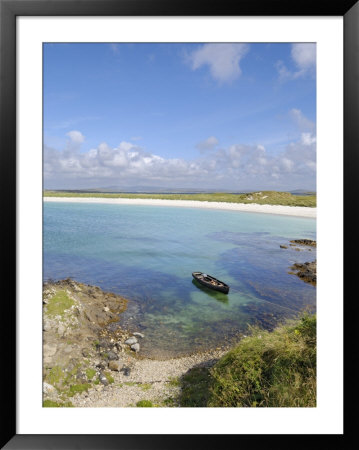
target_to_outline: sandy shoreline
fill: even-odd
[[[213,202],[189,200],[175,200],[153,199],[136,199],[116,198],[76,197],[44,197],[44,201],[49,202],[89,203],[129,205],[165,206],[174,207],[199,208],[225,210],[271,214],[311,218],[316,218],[316,208],[292,206],[274,205],[246,204],[238,203]]]

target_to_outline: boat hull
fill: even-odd
[[[195,280],[202,285],[209,288],[210,289],[218,291],[223,293],[228,294],[229,290],[229,286],[223,282],[213,277],[208,275],[204,276],[204,274],[200,272],[193,272],[192,275]]]

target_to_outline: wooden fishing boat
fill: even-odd
[[[223,293],[228,294],[229,290],[229,286],[223,282],[211,276],[201,272],[193,272],[192,275],[194,278],[196,280],[201,284],[211,289],[219,291]]]

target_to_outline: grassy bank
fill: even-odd
[[[245,194],[215,193],[187,194],[143,194],[121,193],[100,193],[78,192],[56,191],[52,191],[44,190],[44,197],[70,197],[93,198],[118,198],[141,199],[155,199],[178,200],[190,200],[214,202],[241,203],[249,204],[250,203],[276,205],[316,207],[316,195],[299,196],[293,195],[287,192],[268,191],[264,191]]]
[[[180,401],[181,406],[201,407],[205,406],[218,407],[316,407],[316,315],[305,315],[300,320],[278,327],[272,332],[263,331],[258,328],[252,328],[251,336],[244,339],[234,348],[218,361],[213,368],[209,369],[198,367],[191,370],[181,380],[182,389]]]

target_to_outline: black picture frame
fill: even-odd
[[[16,17],[21,16],[342,16],[344,20],[344,187],[345,232],[352,238],[344,243],[344,254],[348,260],[355,247],[358,224],[352,203],[355,198],[354,194],[359,166],[358,162],[359,104],[359,3],[355,0],[343,0],[336,2],[305,0],[294,2],[279,0],[250,0],[211,2],[202,3],[196,0],[0,0],[0,48],[1,52],[0,145],[1,191],[3,195],[4,212],[2,224],[2,252],[4,264],[2,272],[3,292],[2,315],[4,319],[1,326],[3,363],[2,376],[2,401],[3,417],[1,425],[1,448],[12,449],[116,449],[174,449],[193,448],[204,445],[211,447],[227,445],[252,444],[266,445],[274,439],[279,441],[279,435],[106,435],[20,435],[16,433],[16,238],[17,221],[16,200]],[[355,319],[353,302],[345,307],[346,342],[350,341]],[[341,440],[354,429],[354,416],[345,420],[345,433],[341,435],[329,435],[330,439]],[[309,440],[313,445],[320,435],[299,435],[295,437],[299,444]],[[275,446],[288,445],[288,440],[293,441],[294,435],[280,435],[280,441]],[[349,269],[344,275],[345,285],[349,293],[349,282],[356,277]],[[344,353],[346,362],[345,373],[352,372],[348,367],[350,359],[348,347]]]

